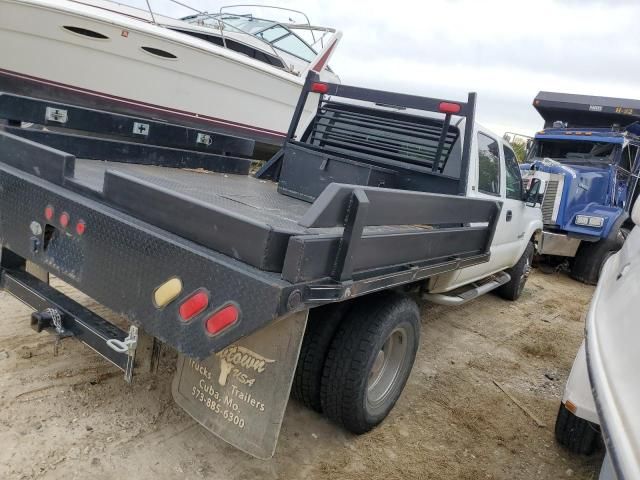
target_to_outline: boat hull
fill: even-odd
[[[220,48],[198,39],[179,41],[184,35],[167,32],[163,28],[117,17],[111,23],[88,7],[75,7],[68,11],[43,2],[29,2],[2,0],[0,4],[0,90],[45,99],[170,121],[255,139],[262,148],[272,149],[282,143],[302,87],[302,79],[283,72],[272,72],[259,66],[251,59],[234,58]],[[108,38],[96,39],[70,32],[64,26],[84,29],[99,33]],[[162,58],[147,52],[141,47],[149,47],[171,53],[175,58]],[[314,103],[310,98],[308,112]]]

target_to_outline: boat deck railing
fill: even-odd
[[[232,13],[224,12],[232,8],[267,8],[295,13],[303,16],[306,23],[295,24],[291,24],[275,21],[273,21],[274,25],[281,25],[307,45],[313,50],[315,46],[319,44],[320,48],[316,55],[316,58],[324,48],[325,44],[324,39],[329,34],[334,34],[337,30],[326,27],[313,26],[305,13],[300,11],[282,7],[253,4],[244,4],[224,6],[220,8],[219,12],[213,13],[202,11],[180,0],[169,0],[170,2],[192,11],[201,16],[203,21],[202,26],[208,28],[212,28],[218,31],[221,37],[224,48],[227,48],[227,39],[225,36],[225,29],[231,30],[235,33],[246,35],[262,44],[266,45],[271,52],[281,61],[287,71],[293,71],[286,61],[280,54],[275,46],[270,42],[254,34],[247,32],[224,20],[224,16]],[[309,44],[293,32],[292,29],[309,30],[314,43]],[[147,9],[150,15],[152,24],[162,26],[161,22],[157,22],[150,0],[146,0]],[[204,24],[205,19],[212,20],[218,26]],[[271,21],[272,20],[263,19],[250,15],[250,17],[259,20]],[[233,14],[236,16],[249,16],[246,14]],[[323,32],[317,39],[316,32]],[[295,54],[287,52],[295,56]]]

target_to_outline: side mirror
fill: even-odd
[[[524,195],[524,201],[527,206],[534,207],[539,203],[538,198],[539,200],[539,196],[541,185],[541,180],[538,178],[532,178],[530,182],[529,187]]]

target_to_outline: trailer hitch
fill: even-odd
[[[43,311],[31,313],[31,327],[39,333],[48,328],[54,328],[57,334],[62,337],[73,336],[72,332],[65,329],[62,323],[62,315],[59,310],[52,308],[48,308]]]
[[[56,335],[56,340],[54,344],[54,356],[58,356],[58,349],[61,339],[74,336],[74,333],[70,330],[65,329],[62,322],[62,315],[60,311],[54,308],[48,308],[40,312],[34,312],[31,316],[31,327],[39,333],[46,329],[54,328]]]
[[[21,270],[10,270],[2,268],[0,272],[0,289],[4,290],[35,310],[30,319],[31,327],[38,332],[46,331],[56,334],[57,338],[54,347],[54,356],[57,352],[59,343],[63,338],[73,337],[84,343],[124,372],[124,378],[129,384],[132,379],[136,349],[140,344],[140,335],[137,327],[131,326],[128,332],[111,323],[28,272]]]

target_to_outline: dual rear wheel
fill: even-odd
[[[385,292],[352,302],[312,310],[302,347],[291,394],[303,403],[354,433],[360,434],[370,430],[384,420],[397,401],[406,383],[414,362],[419,342],[420,315],[417,304],[409,297],[393,292]]]

